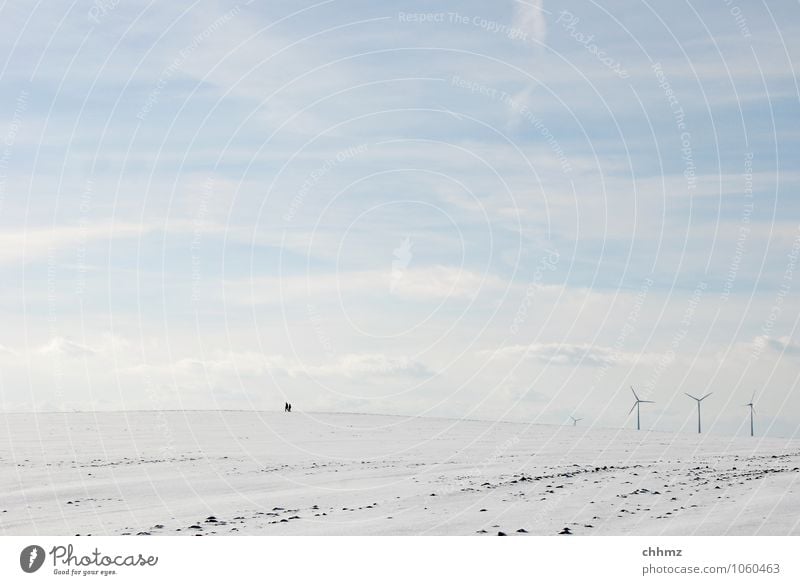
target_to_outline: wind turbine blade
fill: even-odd
[[[753,403],[754,401],[754,399],[756,391],[754,389],[754,391],[751,397],[751,401],[749,402]]]
[[[631,389],[637,401],[639,401],[639,398],[635,391],[633,387],[631,385]]]
[[[655,403],[655,401],[649,400],[642,400],[639,402],[644,403]]]
[[[699,400],[698,401],[701,399],[697,399],[699,398],[693,396],[693,395],[686,393],[685,393],[686,395],[695,400]]]
[[[632,407],[629,412],[628,415],[630,415],[636,407],[638,404],[638,400]]]
[[[709,396],[713,394],[713,392],[709,392],[711,393],[708,393],[698,400],[702,401]]]

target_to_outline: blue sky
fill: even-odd
[[[10,1],[0,8],[0,274],[0,407],[5,410],[157,408],[278,408],[288,398],[300,409],[495,418],[561,424],[575,413],[600,426],[630,426],[631,384],[657,403],[647,410],[646,427],[691,432],[695,410],[683,393],[715,392],[703,406],[710,432],[745,433],[747,401],[755,390],[761,432],[791,437],[800,425],[797,265],[800,242],[798,84],[793,65],[798,57],[800,9],[794,2],[596,3],[482,2],[161,3],[96,1],[52,6]]]

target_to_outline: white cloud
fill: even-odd
[[[441,266],[434,267],[406,270],[393,286],[392,293],[410,298],[429,299],[457,298],[470,299],[475,298],[480,291],[485,288],[501,288],[505,284],[500,278],[489,275],[482,275],[475,272],[453,267]]]
[[[0,265],[21,262],[28,263],[50,257],[59,257],[67,251],[74,253],[78,248],[88,247],[97,242],[128,238],[141,238],[153,233],[164,232],[175,234],[192,234],[198,232],[221,235],[227,232],[226,226],[209,222],[198,223],[191,219],[178,218],[162,221],[137,222],[101,220],[89,222],[84,225],[62,225],[49,228],[35,227],[23,230],[0,232]]]
[[[445,266],[438,266],[404,269],[400,275],[389,266],[385,271],[372,270],[284,277],[261,277],[245,280],[227,281],[225,285],[226,300],[246,304],[264,304],[321,298],[337,299],[338,295],[393,296],[416,300],[473,299],[484,290],[495,290],[506,286],[506,282],[497,276],[481,274],[461,268]]]
[[[332,364],[308,368],[304,370],[313,376],[343,376],[349,378],[393,376],[416,377],[426,377],[434,375],[433,371],[420,361],[404,356],[397,357],[380,354],[349,354],[343,356]]]
[[[162,376],[170,375],[195,379],[199,378],[229,381],[239,376],[248,377],[267,375],[288,376],[294,378],[305,376],[316,378],[342,378],[355,379],[385,377],[426,377],[434,375],[434,371],[421,361],[407,356],[395,356],[378,353],[352,353],[343,355],[328,363],[306,363],[277,354],[266,355],[250,351],[229,351],[225,352],[215,352],[211,358],[205,360],[197,357],[182,358],[171,365],[137,365],[127,370],[140,373],[147,371],[152,374]]]
[[[543,0],[528,0],[517,4],[514,26],[527,34],[530,39],[536,42],[543,43],[546,41],[547,31],[547,25],[543,8]]]
[[[268,373],[282,373],[293,375],[294,369],[284,357],[279,355],[266,355],[250,351],[240,352],[229,351],[215,353],[211,359],[204,360],[194,357],[181,359],[174,364],[174,371],[185,374],[189,374],[221,376],[256,376]]]
[[[29,262],[59,254],[66,248],[73,246],[84,246],[99,240],[108,240],[114,238],[121,238],[140,237],[155,227],[135,223],[103,221],[82,226],[55,226],[51,228],[44,228],[40,227],[0,234],[0,264],[6,264],[20,261]]]
[[[760,351],[767,348],[780,353],[791,355],[800,355],[800,343],[794,341],[788,336],[784,336],[777,338],[764,335],[755,337],[751,346]]]
[[[4,345],[0,344],[0,355],[10,355],[12,356],[17,355],[17,352],[10,348]]]
[[[69,357],[73,357],[92,356],[97,354],[99,350],[63,337],[55,337],[39,349],[39,353],[53,356],[57,355]]]
[[[655,363],[662,357],[658,354],[626,352],[607,347],[585,344],[551,343],[538,343],[538,344],[506,346],[492,351],[483,351],[481,355],[488,355],[494,358],[533,359],[545,363],[558,365],[609,366],[624,364],[634,365]]]

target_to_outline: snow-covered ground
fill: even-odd
[[[706,534],[771,535],[800,534],[800,441],[739,438],[475,421],[346,414],[195,412],[0,414],[0,535],[151,534],[181,535],[272,534],[558,534],[566,528],[573,534]]]

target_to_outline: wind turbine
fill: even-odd
[[[576,418],[572,416],[568,417],[573,421],[573,426],[577,426],[577,422],[583,420],[583,418]]]
[[[700,398],[698,398],[687,393],[684,394],[697,401],[698,415],[698,433],[701,433],[701,422],[700,405],[703,400],[713,393],[709,393]]]
[[[630,411],[629,412],[629,416],[633,411],[635,407],[637,414],[637,430],[640,430],[640,403],[654,403],[654,401],[646,400],[641,400],[636,393],[631,385],[631,389],[635,398],[635,402]]]
[[[755,436],[754,435],[754,401],[753,403],[755,391],[751,397],[751,401],[744,406],[750,407],[750,423],[751,437]]]

